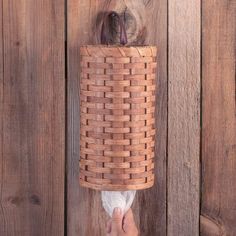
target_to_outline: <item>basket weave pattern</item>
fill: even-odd
[[[155,120],[154,116],[155,110],[155,89],[156,67],[156,47],[150,46],[132,46],[128,47],[99,45],[84,46],[80,47],[81,63],[80,90],[80,171],[80,185],[87,187],[102,190],[122,190],[143,189],[151,187],[154,181],[154,175],[153,171],[154,165],[154,154]]]

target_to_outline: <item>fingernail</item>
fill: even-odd
[[[114,207],[114,213],[116,214],[120,214],[118,215],[122,214],[122,212],[120,208],[116,207],[115,209]]]

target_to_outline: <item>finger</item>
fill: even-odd
[[[112,218],[111,221],[111,233],[117,233],[122,231],[122,222],[123,218],[122,211],[120,208],[115,208],[113,212]]]
[[[131,207],[126,213],[124,216],[124,223],[134,222],[134,218],[133,213],[131,209]]]
[[[129,233],[129,230],[133,230],[130,228],[130,224],[124,223],[123,225],[123,229],[125,233]]]
[[[110,218],[107,222],[106,227],[106,232],[109,234],[111,231],[111,222],[112,222]]]
[[[125,215],[124,217],[123,230],[127,233],[131,231],[134,232],[132,231],[136,231],[136,227],[133,214],[131,209],[129,209]]]
[[[123,225],[123,229],[125,233],[125,234],[134,236],[138,236],[138,230],[135,224],[134,223],[132,224],[125,224]]]

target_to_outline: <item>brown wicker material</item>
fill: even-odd
[[[80,102],[80,116],[81,120],[80,129],[80,185],[87,187],[102,190],[133,190],[149,188],[154,184],[154,154],[155,120],[154,116],[155,110],[155,89],[156,67],[156,47],[152,46],[112,46],[100,45],[88,46],[89,45],[80,47],[81,61]]]

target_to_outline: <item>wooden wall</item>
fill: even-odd
[[[109,0],[100,1],[72,0],[16,0],[0,0],[0,236],[58,236],[62,235],[75,236],[105,236],[105,223],[108,218],[101,205],[100,192],[83,188],[78,185],[79,133],[79,45],[99,43],[98,27],[101,14],[108,10],[116,10],[124,17],[129,42],[137,44],[152,44],[158,47],[157,97],[156,108],[157,131],[156,135],[155,184],[153,188],[138,192],[133,207],[136,222],[142,236],[155,236],[236,235],[236,89],[235,67],[236,53],[236,0],[125,0],[121,1]]]
[[[202,173],[201,218],[201,229],[202,235],[236,235],[236,143],[236,53],[236,1],[224,1],[218,0],[216,1],[203,1],[202,24],[202,150]]]
[[[56,2],[48,0],[40,1],[20,0],[14,1],[0,0],[1,35],[0,40],[1,54],[0,65],[1,71],[0,76],[0,105],[1,109],[0,118],[0,219],[0,236],[16,235],[23,236],[62,235],[64,230],[64,193],[65,163],[65,81],[64,20],[64,1],[60,0]]]

